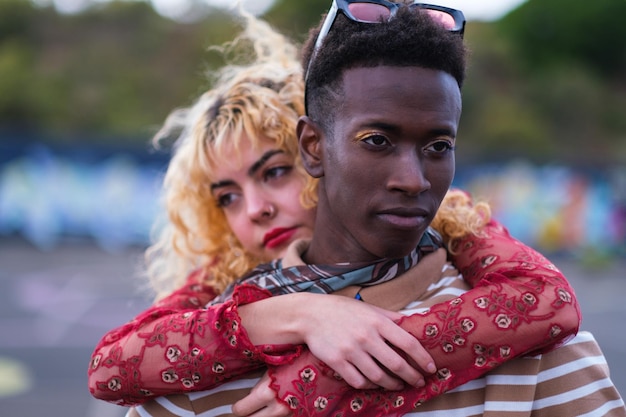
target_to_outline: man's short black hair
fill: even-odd
[[[465,77],[466,59],[467,51],[460,35],[446,30],[417,8],[402,6],[394,17],[387,22],[375,23],[361,23],[352,21],[339,12],[332,27],[315,56],[310,68],[309,63],[321,24],[316,28],[311,30],[303,49],[303,69],[309,68],[306,98],[309,116],[326,130],[333,124],[333,111],[341,102],[341,77],[345,70],[358,67],[373,67],[382,65],[397,66],[414,66],[443,71],[452,75],[461,88]]]

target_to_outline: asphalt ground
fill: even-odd
[[[92,349],[106,331],[123,323],[149,305],[149,298],[139,290],[141,280],[135,277],[142,249],[135,248],[116,253],[106,252],[87,242],[70,244],[47,251],[40,251],[20,240],[6,239],[0,241],[0,416],[93,417],[123,417],[125,409],[92,398],[87,390],[86,371]],[[583,309],[583,329],[591,331],[599,342],[610,365],[612,378],[622,395],[626,393],[626,289],[626,258],[592,268],[571,260],[555,258],[555,262],[572,282]]]

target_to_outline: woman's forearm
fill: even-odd
[[[220,384],[226,379],[263,367],[267,363],[282,363],[298,353],[298,349],[291,346],[255,346],[248,338],[237,314],[237,303],[233,301],[207,308],[195,305],[198,300],[205,298],[208,290],[191,283],[144,312],[128,323],[107,333],[101,340],[93,352],[88,373],[89,390],[96,398],[125,405],[141,403],[152,397],[177,392],[197,391],[210,388]],[[238,302],[244,303],[257,301],[270,295],[260,290],[247,291],[238,294]]]

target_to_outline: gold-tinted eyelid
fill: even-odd
[[[378,131],[372,131],[374,130],[370,131],[360,132],[359,133],[355,135],[354,140],[356,142],[364,140],[369,138],[373,136],[381,136],[385,137],[387,136]]]
[[[444,136],[436,139],[430,142],[431,143],[427,146],[432,146],[440,142],[445,142],[449,144],[450,146],[454,146],[455,144],[455,140],[451,137]]]

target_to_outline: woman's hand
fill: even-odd
[[[326,314],[311,314],[304,333],[305,342],[313,354],[337,372],[351,386],[358,389],[382,388],[396,390],[404,387],[404,382],[413,386],[423,386],[424,382],[423,373],[433,373],[436,369],[433,359],[414,336],[394,323],[404,316],[353,299],[337,296],[326,296],[315,301],[328,305],[316,307],[311,311],[324,311]]]
[[[271,380],[267,372],[263,376],[247,396],[233,404],[232,411],[234,415],[242,417],[246,416],[263,417],[286,417],[292,414],[291,410],[284,404],[279,401],[276,397],[276,393],[271,389],[270,384]]]
[[[351,386],[358,389],[382,388],[396,390],[403,388],[405,383],[418,387],[424,384],[423,374],[435,372],[435,365],[432,358],[415,337],[394,323],[402,317],[401,313],[391,312],[344,296],[304,293],[277,296],[239,307],[240,316],[253,344],[307,344],[311,352],[334,370]]]

